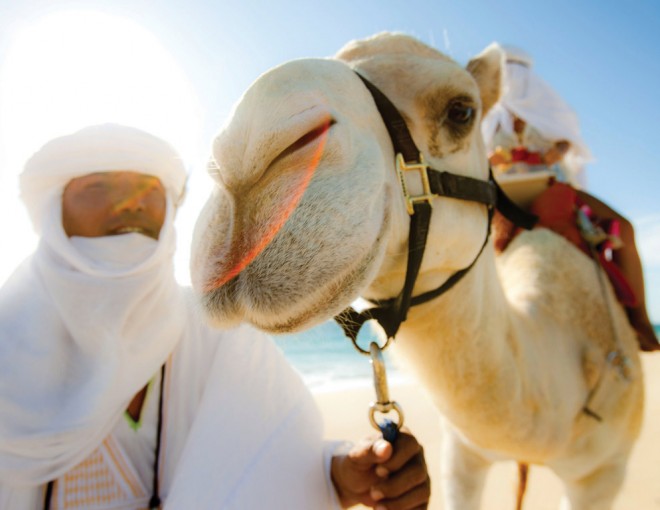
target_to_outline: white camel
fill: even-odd
[[[392,143],[370,93],[354,71],[359,71],[387,95],[401,113],[426,161],[434,168],[487,181],[489,170],[478,123],[499,95],[500,51],[490,46],[463,68],[441,53],[404,34],[382,34],[346,45],[335,58],[294,60],[265,73],[245,92],[226,127],[214,141],[211,174],[218,182],[197,223],[193,244],[192,279],[209,317],[219,325],[245,320],[269,332],[280,333],[305,329],[333,317],[359,297],[383,299],[398,295],[404,281],[410,220],[397,177]],[[412,308],[396,337],[395,352],[409,363],[445,419],[441,488],[446,510],[479,509],[485,476],[492,461],[507,460],[549,466],[565,484],[564,510],[610,509],[623,481],[628,457],[640,428],[643,411],[643,381],[635,337],[620,306],[614,305],[610,314],[605,297],[616,302],[608,284],[604,295],[593,262],[559,236],[542,228],[520,234],[502,255],[496,256],[490,242],[467,275],[450,291],[429,302]],[[476,258],[486,235],[486,206],[473,202],[435,196],[428,241],[414,295],[433,289]],[[617,348],[629,362],[617,367],[606,358]]]

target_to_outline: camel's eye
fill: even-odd
[[[474,108],[460,101],[454,101],[449,107],[447,112],[447,116],[448,120],[455,124],[463,126],[468,124],[472,122],[474,115]]]

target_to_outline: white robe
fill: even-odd
[[[273,343],[245,327],[249,335],[233,336],[220,347],[211,370],[209,380],[165,506],[166,509],[257,509],[264,508],[290,510],[339,508],[329,474],[329,460],[334,444],[324,445],[322,419],[311,395],[300,378]]]
[[[161,462],[160,493],[165,509],[253,509],[266,508],[280,510],[339,508],[329,476],[329,458],[334,445],[323,443],[321,417],[310,393],[270,338],[247,326],[227,331],[216,331],[206,327],[190,304],[185,339],[179,343],[167,365],[164,413],[164,439]],[[0,508],[10,510],[35,510],[43,508],[44,486],[18,488],[0,484]],[[153,408],[158,392],[158,379],[153,384],[145,407],[142,427],[149,425],[153,428],[156,417]],[[147,471],[140,480],[150,496],[152,471]],[[120,435],[115,431],[127,425],[121,420],[112,432],[117,439]]]
[[[191,294],[180,289],[174,281],[171,264],[174,237],[170,229],[172,212],[169,208],[166,232],[157,243],[138,234],[92,239],[65,239],[59,220],[59,209],[56,205],[37,252],[18,269],[0,290],[0,510],[30,510],[43,508],[44,485],[52,480],[84,508],[143,509],[151,494],[153,464],[138,455],[153,455],[156,440],[147,436],[138,449],[122,432],[124,411],[134,395],[159,373],[159,367],[169,358],[166,382],[159,494],[168,509],[262,509],[265,501],[273,509],[324,509],[337,505],[328,472],[329,451],[323,442],[321,420],[312,398],[302,381],[268,337],[248,327],[222,332],[208,328],[197,312]],[[116,455],[124,449],[126,468],[114,480],[133,470],[135,476],[124,476],[126,483],[111,484],[108,476],[91,488],[76,488],[78,474]],[[106,483],[113,485],[114,495],[131,492],[128,506],[90,506]],[[143,426],[155,432],[157,416],[150,398]],[[122,269],[127,254],[138,258],[129,271]],[[60,501],[60,492],[50,501]]]
[[[152,378],[184,336],[187,317],[184,296],[174,280],[171,261],[176,237],[170,227],[173,210],[168,206],[167,227],[158,242],[138,234],[96,238],[67,239],[60,222],[60,204],[54,200],[52,216],[35,253],[20,266],[0,290],[0,466],[0,480],[14,486],[42,484],[57,478],[89,456],[111,431],[133,397]],[[101,261],[93,256],[99,252],[108,255]]]
[[[151,495],[158,410],[154,396],[160,367],[167,362],[158,491],[168,509],[241,508],[321,509],[335,505],[319,414],[305,386],[269,338],[248,327],[222,332],[210,329],[197,314],[191,295],[175,284],[172,261],[177,241],[172,221],[187,177],[181,160],[168,143],[124,125],[93,126],[49,142],[29,160],[21,176],[21,193],[41,240],[36,252],[17,269],[0,291],[0,510],[27,510],[43,508],[44,484],[57,479],[52,503],[72,501],[80,508],[124,508],[143,508]],[[157,242],[136,233],[97,238],[68,238],[62,227],[62,193],[69,180],[94,171],[137,170],[159,178],[167,190],[167,214]],[[156,380],[143,407],[142,427],[136,435],[127,430],[123,415],[132,398],[155,376]]]

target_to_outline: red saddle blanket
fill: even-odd
[[[638,305],[638,301],[631,287],[619,268],[607,255],[608,250],[613,249],[607,237],[592,251],[582,235],[577,220],[578,211],[584,206],[574,188],[569,185],[558,182],[554,182],[535,199],[530,208],[530,212],[538,216],[539,220],[536,226],[547,228],[564,237],[590,257],[596,256],[613,286],[618,300],[626,307],[633,307]],[[607,233],[616,226],[611,220],[589,217],[592,223]],[[496,239],[496,246],[502,250],[515,235],[515,233],[507,239]]]

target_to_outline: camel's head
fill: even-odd
[[[433,167],[486,180],[488,173],[486,156],[478,127],[481,111],[494,103],[498,97],[500,54],[492,48],[469,63],[467,71],[432,48],[404,35],[383,34],[347,45],[334,59],[307,59],[290,62],[265,73],[250,87],[238,104],[229,123],[214,141],[210,172],[217,183],[195,228],[191,266],[193,284],[211,320],[221,325],[244,320],[271,332],[285,332],[305,328],[332,317],[365,292],[371,297],[393,297],[403,283],[409,220],[394,167],[394,155],[390,138],[368,90],[353,70],[359,71],[391,98],[406,120],[416,144]],[[482,206],[446,198],[435,198],[429,247],[421,271],[440,279],[471,261],[483,241],[485,214]],[[434,231],[451,246],[435,244]]]

